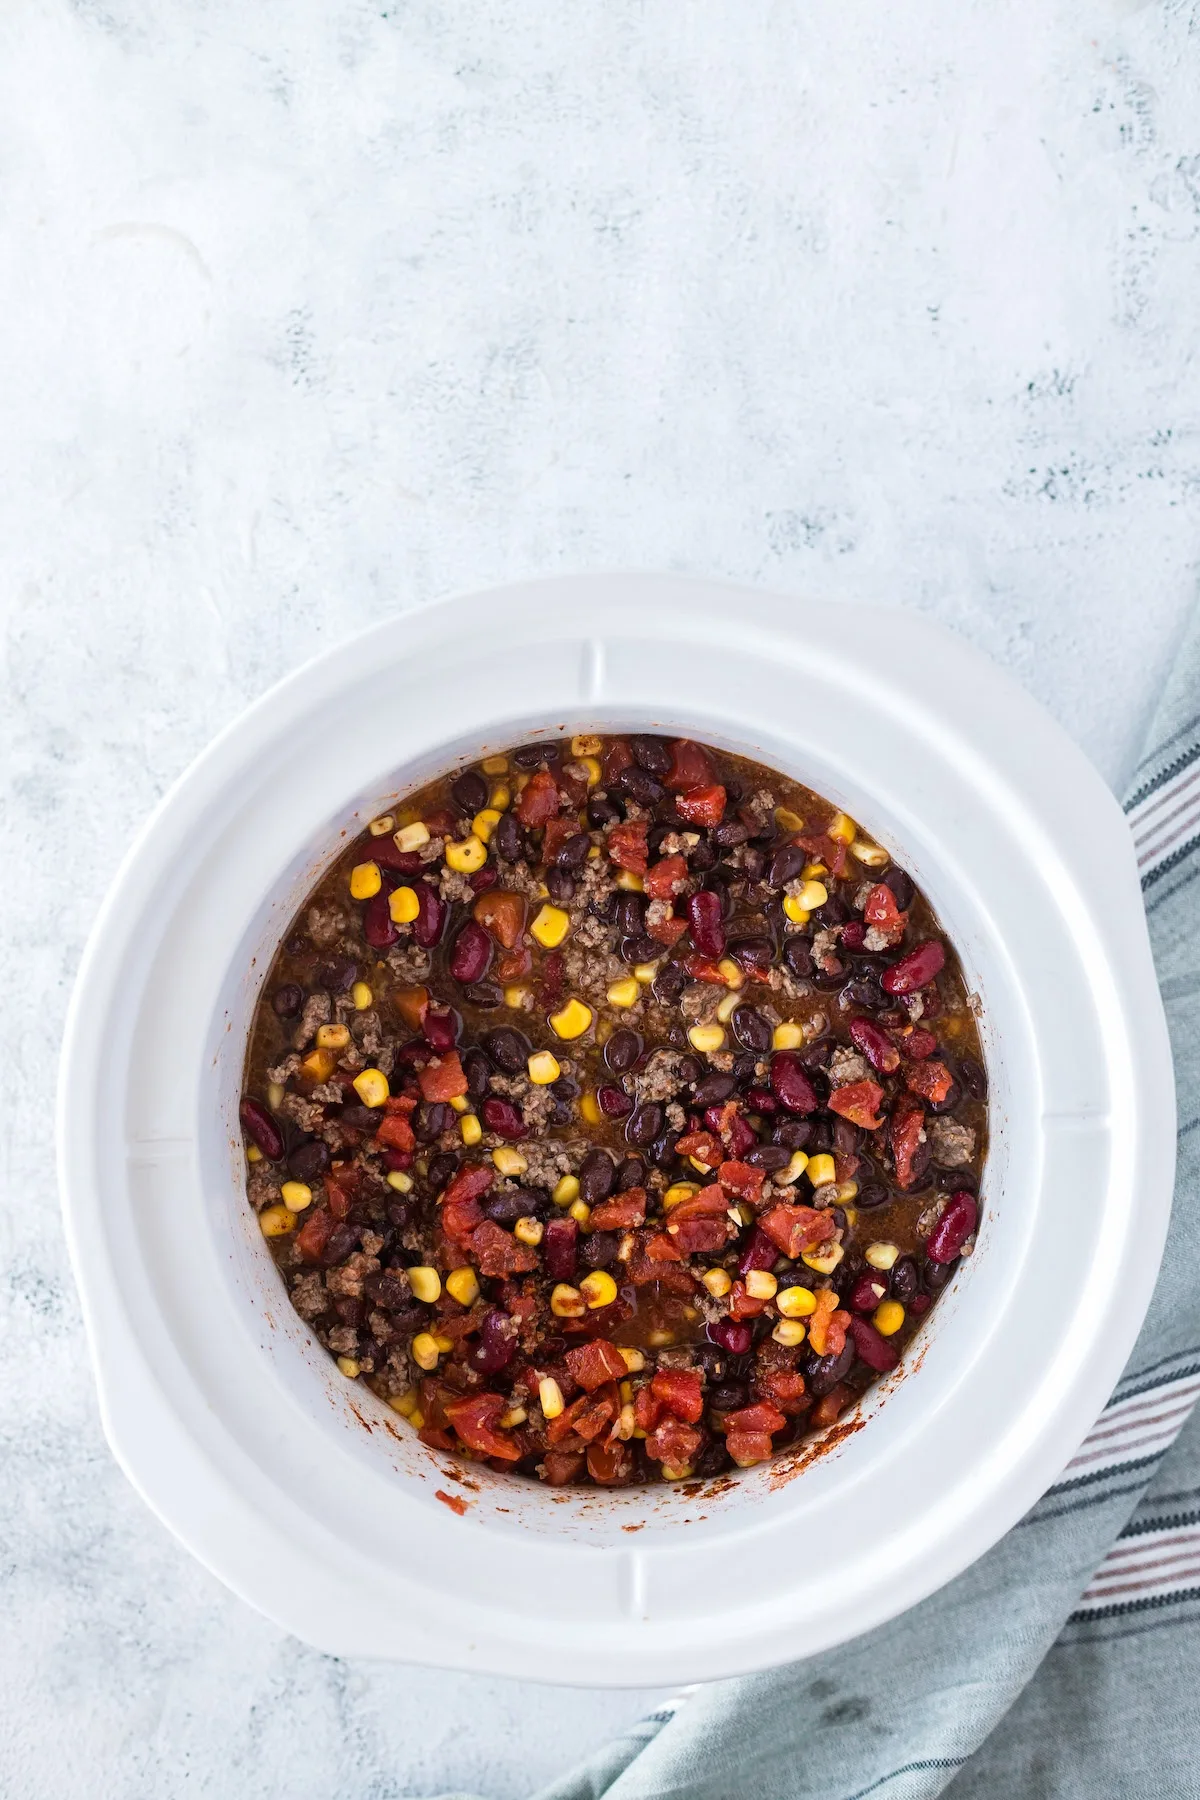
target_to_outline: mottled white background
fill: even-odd
[[[540,0],[10,0],[0,17],[0,583],[4,595],[4,1095],[13,1102],[0,1224],[0,1786],[8,1799],[381,1799],[456,1785],[519,1797],[643,1702],[330,1660],[287,1640],[225,1593],[165,1536],[114,1468],[100,1434],[48,1160],[56,1036],[82,940],[122,848],[155,799],[218,727],[298,661],[395,607],[533,572],[629,565],[711,573],[842,598],[881,600],[939,616],[1015,671],[1120,782],[1194,590],[1200,507],[1200,15],[1193,4],[1052,0],[609,1],[563,6]]]

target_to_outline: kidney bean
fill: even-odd
[[[888,1188],[878,1181],[859,1182],[859,1189],[854,1204],[858,1210],[870,1210],[886,1203],[889,1198]]]
[[[848,1333],[846,1342],[841,1352],[836,1355],[831,1353],[820,1357],[810,1357],[804,1369],[805,1380],[809,1392],[815,1397],[819,1398],[830,1392],[850,1371],[855,1359],[855,1343]]]
[[[585,1156],[578,1173],[580,1196],[588,1205],[594,1206],[611,1194],[615,1181],[615,1170],[613,1162],[607,1151],[596,1147]]]
[[[862,949],[865,937],[865,926],[861,921],[851,920],[843,926],[840,941],[842,949],[846,951],[857,951]]]
[[[487,972],[493,955],[493,941],[490,934],[476,921],[470,919],[461,927],[452,944],[448,960],[448,970],[452,978],[463,984],[470,984],[481,980]]]
[[[418,901],[418,915],[412,926],[413,937],[417,944],[425,948],[432,948],[440,941],[448,915],[448,908],[432,885],[426,881],[419,881],[413,884]],[[486,939],[481,927],[475,926]],[[489,949],[491,940],[487,938]]]
[[[786,939],[783,952],[784,960],[790,972],[799,979],[804,980],[812,979],[813,967],[810,942],[798,934],[791,934]]]
[[[882,987],[889,995],[901,996],[916,992],[930,983],[945,965],[945,954],[942,942],[932,939],[919,944],[905,956],[884,971],[881,982]]]
[[[616,1073],[625,1073],[634,1067],[642,1055],[643,1041],[638,1032],[626,1027],[615,1030],[604,1046],[604,1060],[608,1068]]]
[[[494,1096],[490,1096],[482,1102],[481,1112],[484,1123],[488,1130],[508,1140],[517,1140],[527,1135],[527,1128],[518,1110],[510,1101]]]
[[[899,910],[905,911],[910,907],[915,896],[915,889],[911,878],[902,870],[895,866],[890,866],[882,877],[883,883],[890,888]]]
[[[969,1055],[961,1055],[958,1060],[959,1073],[962,1084],[968,1095],[976,1101],[982,1101],[987,1095],[987,1078],[984,1069],[976,1059]]]
[[[239,1117],[244,1130],[267,1160],[277,1160],[283,1155],[284,1143],[282,1132],[272,1115],[261,1103],[249,1096],[244,1096],[240,1102]]]
[[[652,775],[660,778],[666,775],[670,769],[672,758],[668,740],[647,734],[639,734],[629,737],[629,746],[637,765]]]
[[[756,1226],[752,1231],[748,1242],[741,1252],[737,1266],[740,1274],[744,1275],[755,1270],[769,1270],[779,1258],[780,1253],[778,1248],[763,1230]]]
[[[652,1144],[662,1128],[664,1117],[662,1105],[654,1102],[646,1102],[638,1105],[628,1119],[625,1134],[628,1142],[643,1148]]]
[[[873,1068],[884,1073],[892,1073],[899,1067],[900,1055],[894,1043],[876,1023],[864,1017],[856,1017],[850,1021],[849,1033],[852,1043],[866,1058]]]
[[[378,949],[387,949],[398,941],[400,934],[399,929],[391,918],[389,908],[389,896],[386,890],[382,890],[364,904],[362,915],[363,934],[369,946]]]
[[[297,983],[288,983],[277,989],[272,999],[273,1010],[280,1018],[289,1018],[298,1014],[303,1006],[304,994],[303,989]]]
[[[646,1180],[646,1166],[639,1156],[631,1155],[623,1159],[617,1170],[616,1185],[618,1193],[624,1192],[633,1187],[644,1187]]]
[[[693,944],[700,955],[715,961],[723,956],[725,948],[725,933],[723,928],[721,903],[717,894],[710,889],[703,889],[689,896],[686,908]]]
[[[502,1072],[508,1074],[518,1074],[524,1072],[530,1051],[529,1039],[512,1027],[501,1027],[485,1034],[481,1039],[482,1045],[487,1054]]]
[[[489,795],[488,785],[483,776],[475,770],[462,772],[450,786],[451,795],[455,803],[464,814],[473,815],[487,806]]]
[[[460,1016],[451,1009],[430,1006],[427,1010],[422,1025],[422,1032],[426,1042],[434,1052],[443,1053],[452,1049],[458,1040],[462,1022]]]
[[[330,1165],[331,1153],[327,1144],[319,1138],[311,1138],[294,1146],[288,1154],[287,1164],[290,1175],[296,1180],[309,1183],[320,1177]]]
[[[933,1303],[929,1294],[922,1292],[916,1292],[908,1304],[907,1311],[910,1317],[917,1318],[924,1316],[930,1309]]]
[[[707,1334],[710,1340],[734,1355],[743,1355],[749,1352],[753,1343],[753,1333],[750,1325],[743,1321],[736,1321],[726,1317],[708,1323]]]
[[[484,1317],[477,1340],[468,1354],[468,1362],[475,1371],[486,1376],[498,1374],[508,1366],[516,1353],[518,1342],[518,1333],[513,1320],[499,1309],[491,1309]]]
[[[733,1011],[731,1022],[735,1037],[746,1049],[761,1052],[769,1051],[772,1040],[772,1030],[767,1020],[752,1006],[743,1003]]]
[[[853,1312],[859,1314],[871,1313],[887,1295],[887,1280],[885,1276],[869,1268],[855,1277],[850,1283],[843,1303]]]
[[[546,1273],[552,1281],[570,1282],[575,1274],[577,1254],[578,1227],[575,1220],[567,1217],[556,1217],[546,1224],[543,1242],[543,1254]]]
[[[952,1263],[960,1254],[964,1243],[977,1226],[978,1209],[974,1195],[963,1188],[952,1194],[948,1203],[927,1239],[926,1246],[927,1259],[936,1264]]]
[[[787,1110],[800,1114],[808,1114],[817,1110],[818,1100],[811,1081],[794,1051],[777,1051],[771,1056],[770,1077],[771,1087],[776,1097]]]
[[[869,1367],[878,1372],[886,1372],[896,1367],[899,1360],[898,1352],[890,1342],[880,1334],[868,1320],[859,1316],[852,1316],[848,1330],[848,1343],[852,1341],[859,1357]]]
[[[625,1118],[632,1110],[634,1102],[621,1088],[606,1083],[597,1089],[596,1097],[599,1108],[606,1117],[613,1119]]]
[[[558,867],[552,867],[546,871],[545,883],[547,891],[551,900],[558,904],[562,904],[573,898],[576,885],[574,878],[566,871]]]

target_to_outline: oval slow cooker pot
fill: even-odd
[[[721,585],[657,577],[605,576],[542,581],[413,610],[320,657],[269,693],[218,739],[167,796],[128,856],[97,921],[73,997],[62,1070],[59,1159],[66,1219],[110,1444],[147,1503],[210,1569],[267,1616],[323,1650],[601,1686],[724,1677],[820,1651],[915,1604],[985,1551],[1058,1475],[1096,1418],[1132,1346],[1151,1292],[1168,1220],[1175,1148],[1171,1067],[1130,842],[1120,810],[1090,764],[1038,707],[980,656],[911,613],[804,602]],[[434,1451],[359,1384],[348,1384],[290,1306],[246,1198],[237,1105],[247,1033],[258,989],[289,918],[357,822],[448,765],[541,733],[629,728],[695,735],[780,768],[835,801],[896,854],[932,899],[981,1001],[992,1119],[979,1242],[900,1367],[825,1444],[716,1482],[618,1491],[546,1489]]]

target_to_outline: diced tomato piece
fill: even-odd
[[[542,1464],[547,1485],[565,1485],[578,1478],[584,1466],[584,1454],[582,1450],[547,1449]]]
[[[325,1174],[324,1180],[329,1209],[334,1219],[340,1221],[346,1218],[361,1185],[360,1173],[356,1167],[336,1165]]]
[[[725,986],[725,978],[715,961],[693,952],[683,958],[682,965],[686,973],[694,980],[718,986]]]
[[[708,1217],[725,1217],[729,1203],[728,1198],[718,1183],[711,1183],[701,1188],[693,1195],[676,1204],[668,1216],[671,1223],[686,1219]]]
[[[525,901],[521,894],[504,889],[494,888],[480,895],[471,910],[475,921],[490,933],[504,950],[512,950],[517,946],[523,930],[525,917]]]
[[[672,760],[665,779],[665,785],[674,792],[695,787],[701,787],[713,781],[714,771],[709,755],[703,747],[691,740],[681,739],[673,742],[671,746]]]
[[[645,881],[645,892],[651,900],[672,900],[686,884],[688,876],[688,865],[681,855],[676,854],[664,858],[647,870]]]
[[[749,1432],[728,1432],[725,1439],[726,1447],[731,1458],[740,1467],[751,1467],[770,1458],[773,1448],[771,1437],[767,1433]]]
[[[625,1379],[628,1371],[624,1359],[616,1345],[601,1336],[566,1352],[565,1362],[572,1376],[585,1391],[591,1392],[610,1381]]]
[[[651,1384],[646,1384],[637,1390],[634,1397],[634,1415],[636,1427],[648,1433],[654,1429],[664,1410],[663,1402],[653,1393]]]
[[[845,1118],[855,1125],[870,1131],[879,1130],[883,1121],[878,1115],[878,1109],[883,1098],[883,1090],[879,1084],[869,1079],[843,1085],[833,1090],[828,1101],[830,1110]]]
[[[504,986],[522,981],[532,970],[532,955],[528,945],[519,945],[515,948],[501,955],[497,960],[494,971],[495,979]]]
[[[777,1203],[758,1219],[759,1228],[775,1243],[783,1254],[792,1259],[816,1249],[831,1238],[836,1228],[832,1215],[827,1211],[782,1203]]]
[[[618,866],[635,873],[645,874],[648,864],[648,822],[644,819],[619,823],[607,835],[606,846],[609,859]]]
[[[761,1315],[768,1305],[767,1299],[750,1296],[743,1281],[739,1279],[734,1281],[729,1298],[729,1316],[737,1321],[753,1318]]]
[[[644,1254],[651,1263],[677,1263],[682,1261],[682,1256],[672,1239],[664,1233],[655,1233],[648,1238],[644,1246]]]
[[[644,1442],[647,1456],[662,1463],[671,1469],[680,1470],[687,1468],[703,1442],[703,1434],[693,1426],[669,1415],[662,1419]]]
[[[646,1210],[646,1190],[636,1187],[628,1189],[611,1199],[600,1203],[593,1207],[589,1224],[591,1230],[606,1230],[629,1229],[644,1225]]]
[[[711,1132],[688,1132],[678,1139],[676,1146],[676,1154],[684,1156],[689,1156],[702,1163],[708,1168],[715,1169],[724,1159],[724,1149],[718,1137]]]
[[[704,1411],[701,1378],[697,1370],[657,1370],[651,1381],[651,1392],[674,1417],[689,1423],[695,1423],[701,1418]]]
[[[582,1395],[565,1408],[563,1412],[547,1422],[545,1429],[546,1441],[551,1444],[558,1444],[574,1434],[575,1421],[588,1404],[588,1396]]]
[[[845,1384],[838,1384],[829,1393],[818,1400],[810,1416],[809,1425],[818,1428],[834,1423],[847,1406],[857,1398],[855,1391]]]
[[[420,985],[398,987],[392,997],[394,1007],[405,1024],[413,1031],[420,1030],[429,1004],[430,996],[427,988]]]
[[[510,1434],[497,1428],[499,1419],[508,1409],[508,1402],[500,1395],[486,1393],[448,1402],[443,1409],[460,1440],[470,1449],[481,1455],[511,1462],[519,1461],[523,1452]]]
[[[543,1012],[550,1013],[558,1010],[562,1003],[565,987],[565,960],[561,951],[552,951],[543,961],[538,991],[538,1006]]]
[[[556,781],[547,770],[539,770],[531,778],[518,797],[515,810],[523,826],[529,829],[545,826],[560,810],[560,797]]]
[[[593,1443],[588,1446],[586,1458],[588,1471],[593,1481],[601,1485],[611,1486],[624,1485],[632,1479],[634,1468],[633,1451],[629,1445],[618,1440],[611,1439],[606,1443]]]
[[[546,864],[553,863],[563,845],[570,839],[579,834],[580,829],[577,817],[573,814],[568,816],[552,818],[546,826],[541,847],[541,861]]]
[[[465,1162],[457,1171],[441,1195],[443,1205],[475,1200],[490,1189],[495,1177],[495,1168]]]
[[[756,1378],[756,1387],[765,1399],[776,1405],[786,1413],[795,1413],[801,1410],[800,1403],[806,1398],[806,1388],[803,1376],[798,1371],[780,1368],[761,1372]]]
[[[764,1171],[756,1166],[737,1160],[727,1160],[721,1164],[718,1170],[718,1180],[722,1188],[728,1192],[734,1193],[755,1203],[760,1199],[765,1177]]]
[[[589,1444],[610,1428],[616,1421],[621,1405],[617,1388],[613,1383],[606,1388],[598,1391],[593,1396],[584,1398],[582,1406],[575,1419],[574,1429],[578,1437]]]
[[[647,934],[667,948],[673,948],[685,934],[689,928],[686,920],[672,916],[667,918],[649,922],[646,927]]]
[[[785,1415],[774,1405],[766,1401],[758,1401],[728,1414],[726,1420],[727,1432],[763,1432],[770,1435],[782,1430],[787,1422]]]
[[[321,1210],[309,1214],[297,1234],[296,1247],[303,1260],[310,1263],[319,1263],[335,1224],[335,1217],[331,1211]]]
[[[415,1137],[408,1118],[397,1114],[385,1116],[375,1135],[375,1143],[382,1147],[408,1151],[415,1150]]]
[[[724,787],[718,784],[688,788],[679,794],[676,804],[681,817],[689,823],[704,826],[717,826],[721,821],[725,810],[726,794]]]
[[[418,1078],[423,1098],[428,1102],[445,1102],[468,1093],[468,1083],[457,1051],[450,1051],[431,1061],[418,1071]]]
[[[483,1220],[482,1210],[477,1201],[473,1199],[443,1204],[439,1216],[439,1224],[444,1235],[452,1243],[464,1249],[470,1245],[473,1233]]]
[[[907,1088],[935,1105],[944,1101],[954,1085],[952,1076],[943,1061],[926,1060],[908,1066],[905,1071],[905,1080]]]
[[[919,1027],[909,1027],[902,1030],[894,1030],[892,1034],[894,1038],[900,1045],[906,1058],[912,1061],[919,1061],[931,1056],[938,1047],[938,1040],[933,1033]]]
[[[831,839],[827,834],[800,834],[796,840],[809,854],[813,860],[821,861],[837,877],[841,877],[845,872],[848,854],[848,846],[844,841]]]
[[[730,1234],[728,1221],[723,1218],[702,1218],[671,1219],[668,1229],[680,1249],[688,1255],[719,1252],[725,1248]]]
[[[534,1249],[520,1243],[493,1221],[485,1219],[473,1232],[470,1241],[470,1251],[477,1261],[481,1273],[488,1277],[497,1277],[532,1271],[538,1266],[538,1256]]]
[[[893,891],[884,883],[880,883],[871,889],[863,909],[863,917],[866,924],[874,927],[888,938],[890,944],[898,943],[907,925],[907,914],[899,909]]]
[[[809,1339],[810,1345],[817,1355],[839,1355],[844,1347],[846,1334],[852,1315],[839,1307],[838,1297],[834,1289],[818,1289],[815,1294],[816,1306],[808,1321]]]
[[[901,1096],[892,1113],[889,1128],[889,1140],[895,1165],[897,1184],[903,1189],[911,1188],[916,1178],[914,1164],[924,1127],[924,1111],[918,1099]]]
[[[609,740],[603,753],[602,762],[602,774],[605,785],[609,785],[626,769],[632,766],[634,759],[628,741],[620,736]]]

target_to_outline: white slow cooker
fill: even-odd
[[[639,575],[534,582],[407,612],[309,664],[266,696],[218,739],[168,795],[130,852],[98,919],[77,981],[64,1050],[59,1131],[64,1211],[110,1444],[149,1506],[209,1568],[257,1609],[322,1650],[589,1685],[643,1685],[726,1676],[821,1651],[912,1606],[984,1552],[1059,1474],[1100,1411],[1131,1348],[1149,1300],[1167,1225],[1175,1154],[1172,1072],[1130,842],[1119,808],[1083,755],[1025,694],[960,642],[909,613],[804,602],[711,583]],[[237,1105],[247,1033],[259,987],[288,920],[351,830],[445,767],[538,734],[631,728],[691,734],[772,764],[833,799],[894,852],[932,899],[980,999],[993,1114],[980,1240],[901,1365],[821,1451],[756,1467],[730,1480],[644,1490],[546,1489],[431,1450],[360,1384],[348,1384],[290,1306],[246,1198]]]

